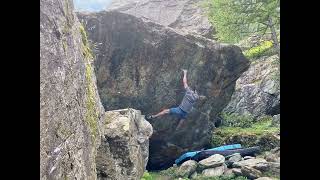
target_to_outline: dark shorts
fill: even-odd
[[[183,111],[181,108],[177,107],[173,108],[170,108],[169,110],[169,114],[178,116],[180,119],[186,119],[187,113],[188,112]]]

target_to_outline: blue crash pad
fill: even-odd
[[[234,144],[230,145],[227,145],[213,148],[205,150],[202,150],[205,151],[215,150],[220,151],[234,149],[236,149],[241,148],[241,144]],[[189,158],[189,159],[196,155],[198,153],[202,151],[192,151],[193,152],[189,152],[185,153],[179,157],[179,158],[175,160],[175,164],[179,164],[179,163],[187,158]]]

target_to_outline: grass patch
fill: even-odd
[[[154,177],[151,173],[147,172],[144,172],[143,176],[142,176],[141,180],[153,180],[157,177],[155,175]]]
[[[243,52],[244,55],[249,59],[253,59],[258,58],[264,55],[269,54],[273,52],[272,49],[273,49],[273,45],[272,41],[263,41],[261,44],[255,47],[253,47]],[[270,52],[271,50],[272,52]]]
[[[266,133],[273,133],[278,131],[280,129],[272,126],[272,119],[266,119],[268,120],[263,120],[252,124],[249,126],[244,128],[242,127],[232,127],[222,126],[221,128],[217,128],[216,131],[222,133],[223,135],[236,134],[247,134],[262,135]]]
[[[144,172],[143,176],[142,176],[141,180],[159,180],[163,178],[163,174],[162,176],[161,173],[157,172],[146,172],[148,171]]]
[[[239,115],[235,113],[226,113],[224,112],[220,114],[223,120],[222,125],[222,126],[233,127],[239,127],[246,128],[251,126],[254,121],[254,118],[252,116],[248,115]]]
[[[159,174],[163,176],[168,176],[173,178],[177,178],[178,176],[178,174],[176,173],[178,169],[178,167],[171,167],[165,170],[160,171]]]
[[[249,127],[223,126],[219,127],[214,130],[211,142],[212,146],[215,147],[227,144],[240,143],[243,147],[260,146],[262,150],[269,150],[277,146],[281,142],[273,135],[280,131],[279,127],[272,126],[272,117],[266,117],[261,119],[257,122],[252,123]]]

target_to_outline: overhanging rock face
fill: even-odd
[[[193,33],[198,34],[204,36],[208,38],[213,38],[214,29],[210,23],[208,19],[202,6],[203,0],[156,0],[158,1],[150,0],[115,0],[117,1],[112,1],[111,5],[106,9],[109,11],[116,11],[121,12],[132,15],[138,17],[142,17],[147,18],[154,22],[158,23],[162,25],[171,27],[183,33]]]
[[[249,66],[249,62],[243,55],[237,46],[217,43],[202,36],[180,34],[173,29],[157,24],[145,19],[140,19],[133,16],[117,12],[100,12],[89,14],[78,14],[79,19],[83,22],[94,47],[94,51],[96,58],[95,64],[98,89],[103,106],[108,110],[125,108],[130,107],[141,110],[142,114],[155,113],[164,108],[168,108],[179,105],[184,93],[181,68],[188,69],[188,84],[192,87],[196,87],[199,93],[208,97],[205,101],[199,102],[188,116],[188,120],[180,132],[176,132],[175,129],[178,122],[175,117],[165,116],[151,122],[155,131],[150,141],[150,149],[149,168],[157,168],[169,166],[182,151],[201,148],[209,143],[211,132],[216,116],[227,104],[234,90],[236,80]]]

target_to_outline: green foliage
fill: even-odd
[[[269,170],[270,171],[267,171],[263,172],[263,176],[269,177],[273,179],[274,180],[279,180],[280,178],[279,174],[277,173],[275,173]]]
[[[157,180],[163,178],[161,177],[165,177],[159,172],[146,172],[148,171],[144,172],[143,176],[142,176],[141,180]]]
[[[258,58],[265,54],[268,50],[272,49],[273,45],[274,44],[270,41],[265,41],[263,42],[258,46],[251,48],[245,51],[244,50],[244,55],[249,59]]]
[[[275,29],[280,29],[280,0],[263,0],[265,1],[258,0],[254,1],[240,0],[205,0],[204,6],[207,11],[209,21],[213,24],[216,29],[217,33],[217,37],[220,41],[225,42],[234,43],[254,33],[263,34],[269,30],[270,32],[270,27],[269,20],[272,20],[273,24],[271,26],[275,27]]]
[[[167,169],[159,172],[159,174],[166,176],[173,177],[178,177],[177,172],[176,174],[177,168],[178,167],[171,167]]]
[[[211,141],[212,146],[215,147],[231,143],[240,143],[240,141],[243,146],[250,146],[257,145],[257,143],[264,142],[268,141],[273,139],[271,135],[280,131],[279,127],[272,126],[272,117],[265,116],[267,117],[262,118],[257,122],[252,123],[249,127],[244,128],[242,127],[226,126],[222,126],[214,130]],[[268,145],[260,144],[263,146],[266,146],[261,148],[269,148],[269,146]]]
[[[217,32],[217,37],[220,41],[227,42],[236,42],[243,38],[241,33],[240,33],[242,28],[244,28],[245,27],[241,27],[236,23],[237,15],[235,12],[233,7],[231,6],[232,0],[228,0],[218,1],[208,0],[205,5],[205,7],[208,7],[208,12],[209,20],[214,26]]]
[[[224,126],[233,127],[239,127],[246,128],[251,126],[254,121],[254,118],[252,116],[248,115],[239,115],[235,113],[222,113],[221,116],[223,119],[222,125]]]
[[[236,126],[223,126],[219,128],[218,128],[215,130],[226,134],[237,134],[246,133],[250,134],[261,135],[267,132],[272,133],[272,132],[276,132],[278,129],[277,127],[273,127],[272,124],[272,117],[270,116],[266,116],[262,118],[260,118],[258,122],[251,123],[250,125],[246,127]],[[248,123],[245,125],[250,124],[247,122],[249,121],[244,118],[244,123]],[[239,119],[241,119],[240,117]]]
[[[141,180],[153,180],[153,178],[148,172],[144,172],[143,176],[142,176]]]

